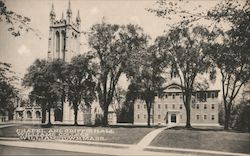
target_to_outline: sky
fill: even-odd
[[[0,61],[11,63],[15,72],[21,77],[27,72],[27,68],[38,58],[42,58],[46,59],[47,55],[48,47],[49,23],[49,15],[52,3],[54,3],[56,18],[61,18],[62,12],[64,12],[64,17],[66,16],[66,12],[68,5],[68,0],[4,0],[8,9],[14,11],[19,14],[29,17],[31,20],[31,27],[38,30],[40,32],[41,40],[32,32],[25,33],[18,37],[12,36],[7,30],[6,23],[0,21]],[[145,33],[149,34],[153,40],[167,29],[166,24],[170,22],[158,17],[153,14],[146,11],[146,8],[152,8],[155,4],[155,0],[80,0],[71,0],[71,7],[73,14],[73,19],[75,19],[78,9],[80,12],[82,31],[88,31],[93,24],[100,23],[104,17],[106,22],[120,24],[137,24],[143,28]],[[199,4],[203,5],[203,9],[208,9],[215,4],[215,0],[193,0],[189,2],[190,6]],[[214,89],[220,89],[220,85],[217,82]]]

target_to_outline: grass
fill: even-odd
[[[73,152],[57,150],[42,149],[32,148],[26,148],[20,147],[8,146],[0,145],[0,155],[23,155],[27,156],[28,155],[32,156],[37,155],[70,155],[92,156],[103,156],[105,155],[97,154],[86,153],[78,152]]]
[[[108,133],[102,134],[90,134],[90,136],[95,137],[104,137],[105,140],[100,140],[99,142],[115,143],[128,144],[135,144],[139,142],[144,136],[156,128],[150,128],[139,126],[140,127],[135,127],[127,126],[129,127],[124,126],[120,127],[116,126],[106,127],[98,127],[74,126],[54,126],[51,128],[56,129],[96,129],[100,130],[107,129],[112,129],[114,133],[112,134]],[[2,128],[0,130],[0,137],[18,137],[18,135],[16,133],[16,129],[43,129],[47,130],[50,128],[41,128],[41,126],[39,125],[23,125],[21,126],[17,126]]]
[[[248,133],[231,132],[220,130],[222,129],[215,129],[207,128],[209,129],[200,128],[196,128],[189,130],[178,127],[172,129],[168,129],[159,134],[151,143],[152,146],[165,147],[181,148],[194,149],[210,150],[219,151],[229,152],[242,153],[250,153],[250,134]]]

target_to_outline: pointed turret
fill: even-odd
[[[54,9],[54,4],[52,2],[52,8],[50,14],[50,19],[52,23],[53,23],[53,22],[55,19],[56,15]]]
[[[67,16],[70,17],[72,16],[71,3],[69,0],[67,12]]]
[[[76,21],[77,25],[80,25],[81,22],[80,13],[78,9],[77,18],[76,16]]]
[[[64,20],[64,12],[62,12],[61,20]]]
[[[67,15],[67,23],[71,23],[72,13],[70,0],[68,4]]]

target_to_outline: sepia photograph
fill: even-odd
[[[109,155],[142,156],[250,156],[250,1],[246,0],[0,0],[0,156],[19,155],[29,156],[38,155],[66,155],[105,156]]]

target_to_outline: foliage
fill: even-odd
[[[30,98],[37,103],[41,104],[41,107],[49,112],[48,126],[51,126],[50,113],[51,115],[51,108],[52,108],[56,107],[57,103],[61,98],[62,97],[61,86],[62,85],[58,77],[58,70],[57,68],[60,63],[60,59],[52,62],[48,62],[44,60],[41,60],[37,59],[28,69],[28,73],[24,76],[23,85],[26,87],[32,87],[32,91],[30,93]]]
[[[151,109],[153,106],[156,94],[159,93],[165,80],[162,75],[164,71],[165,70],[163,70],[166,65],[166,58],[160,55],[159,54],[157,50],[157,46],[153,45],[153,46],[149,47],[147,51],[145,51],[144,56],[141,56],[144,60],[139,68],[135,69],[134,75],[131,76],[131,84],[129,85],[127,97],[131,98],[130,99],[126,99],[134,102],[137,98],[138,99],[145,101],[147,108],[147,112],[148,118],[147,123],[150,128],[150,119]]]
[[[249,36],[250,38],[250,28],[249,24],[250,20],[250,8],[249,2],[245,2],[243,6],[236,1],[228,0],[227,3],[222,3],[212,10],[208,14],[211,19],[219,22],[228,23],[231,27],[227,30],[222,30],[217,33],[217,38],[223,42],[214,42],[209,45],[210,49],[209,53],[211,57],[219,69],[221,76],[223,97],[225,112],[225,123],[224,128],[227,129],[230,127],[230,117],[233,106],[234,101],[243,85],[250,79],[250,53],[249,48],[250,44]]]
[[[99,62],[99,70],[97,88],[99,103],[101,107],[104,112],[104,123],[105,127],[108,123],[107,117],[108,115],[108,106],[112,103],[115,90],[121,74],[130,69],[131,69],[134,61],[140,59],[139,55],[142,50],[145,49],[145,45],[147,44],[147,40],[148,36],[144,34],[142,28],[134,25],[130,25],[122,26],[114,24],[110,24],[103,22],[102,23],[93,25],[91,28],[89,35],[89,44],[96,56]]]
[[[18,95],[18,91],[15,87],[13,83],[18,78],[14,75],[15,73],[10,69],[12,68],[11,64],[2,62],[0,62],[0,114],[5,115],[5,112],[8,111],[10,115],[11,114],[12,114],[14,110],[14,102]]]
[[[79,107],[79,106],[83,107],[85,106],[90,107],[91,103],[95,100],[96,96],[95,95],[95,90],[96,86],[95,77],[97,68],[96,64],[94,64],[92,60],[94,56],[86,55],[79,55],[73,58],[72,57],[71,63],[67,65],[65,71],[63,71],[63,75],[67,75],[65,76],[66,88],[66,92],[68,99],[74,110],[75,120],[75,125],[77,125],[77,115]]]
[[[169,31],[166,35],[159,38],[158,41],[161,51],[167,55],[171,62],[173,70],[176,70],[177,75],[179,78],[181,83],[183,95],[183,102],[185,106],[186,110],[187,118],[186,127],[189,128],[191,127],[190,120],[190,109],[192,93],[197,89],[203,88],[201,84],[197,82],[197,76],[202,74],[209,73],[210,75],[210,79],[215,79],[215,69],[212,62],[209,58],[205,53],[207,50],[207,44],[213,39],[209,36],[210,32],[204,27],[200,26],[191,27],[182,24],[180,25],[169,30]]]
[[[27,31],[32,31],[37,36],[41,39],[41,38],[37,30],[33,29],[30,25],[30,18],[27,17],[19,14],[13,11],[7,9],[7,7],[4,1],[2,0],[0,0],[0,22],[4,21],[5,22],[8,24],[9,24],[8,31],[11,32],[12,35],[16,37],[22,35],[20,34],[24,31],[29,32]]]

